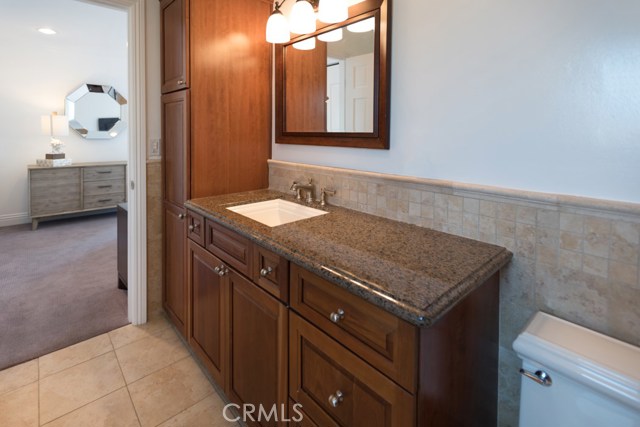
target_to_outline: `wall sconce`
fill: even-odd
[[[301,34],[309,34],[316,31],[316,15],[313,8],[318,8],[318,18],[321,22],[330,23],[335,23],[343,21],[348,18],[348,7],[347,0],[297,0],[291,11],[289,22],[279,10],[286,0],[274,2],[274,10],[267,23],[266,36],[267,42],[274,43],[286,43],[290,41],[290,33]]]
[[[37,164],[41,166],[63,166],[71,164],[71,159],[66,159],[65,155],[62,151],[64,144],[58,137],[69,135],[69,127],[68,118],[63,115],[58,115],[55,111],[50,115],[45,115],[41,116],[41,130],[43,134],[50,136],[51,153],[45,153],[45,160],[39,159],[37,160]]]

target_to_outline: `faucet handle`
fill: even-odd
[[[320,204],[321,206],[325,206],[327,205],[326,200],[326,196],[328,195],[332,196],[336,194],[336,192],[337,191],[324,188],[321,188],[321,193]]]

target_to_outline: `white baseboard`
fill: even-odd
[[[28,223],[31,222],[31,219],[27,212],[22,212],[24,213],[20,213],[0,215],[0,227],[3,227]]]

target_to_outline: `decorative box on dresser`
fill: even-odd
[[[44,167],[33,165],[28,166],[29,180],[29,198],[30,202],[29,213],[32,220],[32,229],[37,230],[39,221],[69,214],[80,214],[116,208],[117,204],[126,201],[126,162],[96,162],[94,163],[80,163],[68,166],[56,167]]]
[[[187,220],[184,202],[191,198],[268,187],[267,160],[270,156],[271,138],[271,46],[264,39],[264,25],[271,12],[271,2],[260,0],[213,1],[209,0],[161,0],[162,56],[163,207],[163,305],[173,323],[186,339],[188,335],[187,270],[187,226],[193,227],[192,219]]]

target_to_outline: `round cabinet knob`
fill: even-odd
[[[214,272],[218,274],[221,277],[228,273],[228,268],[226,268],[224,264],[214,268]]]
[[[194,231],[195,229],[194,225],[189,225],[188,227],[189,231]]]
[[[178,80],[177,83],[178,85],[182,85],[186,83],[186,81],[184,80]]]
[[[341,321],[344,317],[345,315],[345,313],[343,309],[339,309],[335,312],[332,312],[329,317],[330,319],[333,323],[337,323]]]
[[[183,219],[187,216],[186,215],[181,213],[181,214],[178,215],[178,219],[182,220]]]
[[[335,408],[339,406],[342,401],[344,400],[344,396],[342,392],[338,389],[335,393],[329,396],[328,400],[331,406]]]
[[[260,275],[263,277],[265,277],[270,274],[273,270],[272,271],[272,267],[265,267],[267,268],[262,268],[260,271]]]

